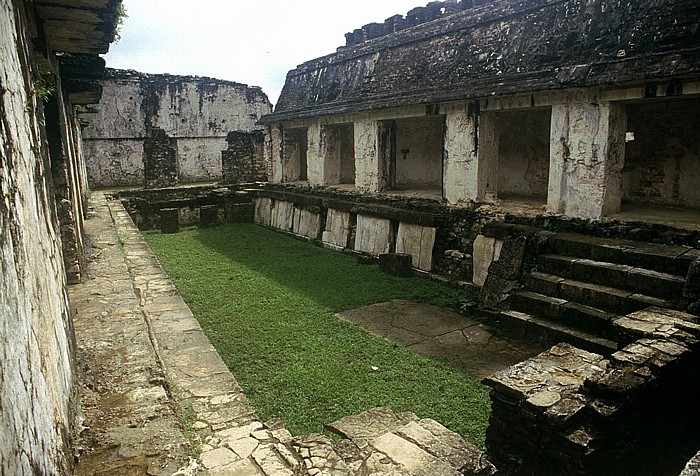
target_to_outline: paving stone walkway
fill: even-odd
[[[449,364],[476,378],[481,379],[540,353],[549,347],[543,345],[508,337],[489,326],[452,311],[432,305],[403,300],[395,300],[343,312],[336,314],[340,318],[359,325],[371,332],[429,357],[446,359]]]
[[[323,435],[291,436],[280,420],[260,422],[229,369],[223,363],[121,204],[103,193],[94,192],[86,228],[93,249],[86,282],[70,287],[79,362],[79,388],[84,420],[78,443],[76,475],[107,476],[145,475],[162,476],[236,476],[354,475],[433,476],[468,474],[491,474],[493,470],[481,451],[433,420],[421,419],[410,413],[396,415],[388,409],[375,409],[328,425],[344,438],[334,441]],[[392,304],[404,309],[410,321],[392,320],[389,329],[415,324],[414,334],[429,337],[412,339],[412,346],[432,340],[445,341],[444,336],[454,331],[433,322],[426,327],[410,303],[398,301]],[[491,342],[479,324],[460,327],[461,336],[483,343]],[[412,332],[404,329],[403,338],[408,339]]]

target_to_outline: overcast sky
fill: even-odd
[[[344,34],[371,22],[382,22],[387,18],[396,14],[406,14],[410,9],[428,4],[427,0],[123,0],[128,16],[121,30],[121,41],[112,45],[106,57],[107,66],[150,73],[208,76],[262,87],[272,102],[276,102],[283,85],[287,71],[303,62],[334,52],[337,47],[345,44]]]

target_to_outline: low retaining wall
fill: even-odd
[[[351,250],[374,256],[386,253],[403,253],[411,255],[413,267],[425,271],[432,271],[437,232],[436,217],[429,214],[385,207],[362,206],[362,204],[332,200],[307,195],[284,193],[267,190],[257,190],[254,194],[255,209],[254,218],[256,223],[300,236],[310,240],[319,241],[325,246],[335,250]]]

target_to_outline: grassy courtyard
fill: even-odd
[[[147,240],[212,342],[245,391],[262,420],[279,416],[293,434],[321,432],[324,423],[378,406],[387,406],[396,411],[412,411],[420,417],[432,417],[476,444],[483,446],[490,407],[486,388],[477,381],[439,361],[428,359],[373,335],[334,316],[335,312],[393,299],[410,299],[446,306],[457,305],[460,293],[444,285],[421,278],[396,278],[380,273],[377,266],[358,265],[352,257],[320,248],[251,224],[230,224],[210,229],[187,229],[175,235],[146,232]]]

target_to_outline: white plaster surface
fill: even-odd
[[[293,213],[294,215],[294,221],[292,231],[297,234],[312,239],[316,239],[320,232],[320,218],[319,214],[310,212],[307,210],[300,208],[295,208]]]
[[[136,186],[143,185],[144,181],[143,145],[143,139],[97,139],[84,142],[84,153],[86,158],[88,176],[90,177],[90,186],[95,187],[124,186]]]
[[[443,131],[444,117],[440,115],[396,120],[396,186],[400,189],[404,187],[421,186],[440,187],[442,178]]]
[[[393,233],[390,220],[367,216],[358,214],[357,219],[356,236],[355,249],[375,256],[381,254],[389,252],[393,241]]]
[[[410,254],[412,258],[412,267],[426,271],[430,271],[432,267],[433,250],[436,236],[436,229],[432,227],[428,227],[400,222],[396,240],[396,252]]]

